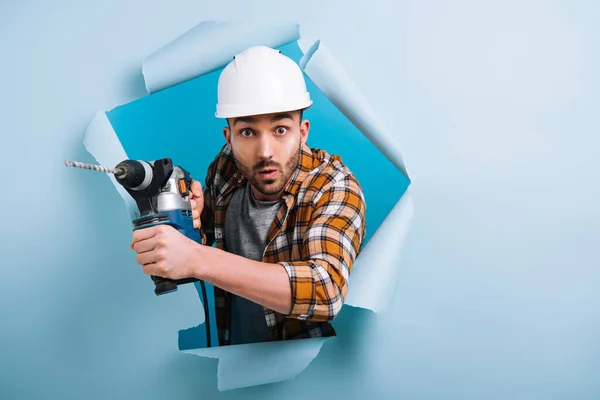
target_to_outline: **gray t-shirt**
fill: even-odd
[[[267,244],[268,231],[280,206],[280,200],[272,201],[259,201],[254,198],[250,185],[247,184],[234,192],[226,213],[224,234],[227,251],[234,254],[258,261],[262,261],[264,250]],[[263,306],[231,293],[230,326],[230,341],[231,345],[268,341],[268,333]]]

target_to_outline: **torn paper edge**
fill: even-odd
[[[162,48],[144,60],[143,71],[147,92],[151,93],[173,86],[218,69],[227,64],[233,55],[252,45],[263,45],[278,47],[298,39],[297,26],[295,31],[276,38],[275,31],[267,29],[262,32],[264,36],[259,40],[247,41],[248,33],[239,31],[234,24],[205,21]],[[408,178],[400,152],[390,142],[391,138],[353,82],[319,39],[305,54],[300,63],[303,70],[336,107]],[[319,353],[324,341],[317,339],[302,339],[302,345],[311,357],[305,364],[300,365],[284,377],[261,376],[250,379],[240,379],[240,373],[229,376],[230,365],[240,365],[240,351],[252,352],[266,356],[281,358],[281,351],[291,352],[292,360],[298,356],[295,349],[300,340],[186,350],[181,351],[200,356],[219,359],[218,385],[220,390],[258,385],[292,379],[303,371]],[[85,141],[88,152],[104,165],[114,165],[127,158],[122,146],[114,148],[114,154],[107,154],[96,146],[107,138],[101,138],[99,126],[107,123],[110,127],[109,140],[120,142],[105,113],[100,111],[89,126]],[[203,49],[216,46],[209,38],[211,34],[216,39],[227,32],[231,39],[238,40],[241,34],[246,41],[219,53],[201,53]],[[374,307],[372,296],[361,294],[361,286],[349,292],[349,300],[346,305],[367,308],[377,312],[381,307]],[[353,277],[360,276],[361,265],[373,261],[362,255],[377,252],[373,248],[381,246],[382,238],[373,245],[365,246],[364,252],[357,260],[357,265]],[[133,216],[138,209],[122,187],[111,177],[113,183],[125,201],[128,212]],[[209,54],[217,59],[211,62],[197,58],[188,64],[189,59],[182,59],[190,51],[205,55]],[[266,354],[257,351],[275,343],[280,350],[274,351],[272,346]],[[372,266],[364,268],[364,276]],[[406,192],[399,204],[404,200],[408,199]],[[213,27],[224,28],[213,32]],[[389,293],[391,289],[384,289],[384,293]],[[381,294],[380,301],[387,297]],[[385,221],[391,221],[389,214]],[[278,375],[283,372],[278,368]],[[386,226],[394,225],[389,222]]]
[[[378,149],[383,155],[387,157],[406,178],[410,181],[402,156],[402,151],[398,143],[391,133],[378,117],[354,81],[321,40],[317,40],[306,52],[299,62],[300,66],[311,80],[321,91]]]
[[[147,92],[152,93],[174,86],[219,69],[223,67],[232,60],[233,56],[254,45],[262,45],[275,48],[299,39],[299,25],[295,23],[252,23],[248,21],[230,22],[208,20],[200,23],[158,50],[143,60],[142,69]]]
[[[106,114],[104,111],[98,111],[88,126],[84,135],[83,143],[86,150],[99,164],[104,166],[113,167],[123,160],[128,159],[127,155]],[[139,210],[134,200],[116,180],[112,174],[107,174],[119,194],[124,202],[131,220],[139,216]]]
[[[397,284],[402,251],[414,210],[409,187],[382,223],[375,232],[355,261],[349,282],[349,289],[345,304],[354,307],[368,309],[376,313],[382,311],[389,305]],[[406,178],[410,182],[402,157],[402,151],[390,132],[378,118],[359,88],[321,40],[317,40],[313,45],[308,48],[300,61],[300,65],[310,79],[324,94],[375,146],[383,154],[395,165]]]
[[[286,381],[293,379],[304,371],[316,357],[319,353],[324,343],[329,340],[335,339],[335,337],[303,339],[285,341],[255,343],[247,345],[237,345],[214,348],[186,350],[183,353],[204,357],[218,359],[218,390],[222,391]],[[260,367],[254,369],[247,363],[241,360],[252,360],[252,364]]]
[[[411,187],[409,187],[368,242],[355,262],[350,279],[348,293],[345,304],[353,307],[368,309],[376,313],[383,311],[390,304],[397,287],[402,256],[406,239],[414,213],[414,209],[411,194]],[[388,279],[381,280],[382,275]]]

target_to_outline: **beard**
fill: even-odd
[[[298,165],[300,156],[301,146],[299,144],[298,149],[290,159],[286,162],[284,167],[279,163],[263,160],[250,167],[243,164],[234,156],[235,164],[251,185],[259,192],[264,195],[273,195],[278,193],[285,187]],[[273,179],[260,179],[258,171],[265,168],[271,168],[279,171],[277,178]]]

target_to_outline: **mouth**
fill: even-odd
[[[264,168],[260,170],[259,169],[258,174],[259,176],[264,179],[271,179],[275,178],[278,172],[279,171],[275,168]]]

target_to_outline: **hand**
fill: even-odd
[[[195,257],[198,244],[185,236],[169,225],[158,225],[153,227],[137,230],[133,232],[133,239],[130,247],[137,253],[136,261],[141,265],[144,273],[150,275],[158,276],[169,279],[178,279],[194,277],[194,263],[197,257]]]
[[[191,198],[192,213],[194,228],[198,229],[201,226],[200,217],[203,209],[204,203],[202,188],[200,181],[193,180],[190,186],[191,191],[190,200]]]

